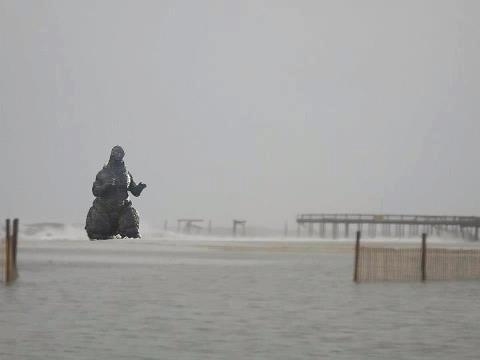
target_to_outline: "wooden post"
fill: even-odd
[[[11,266],[10,262],[11,258],[10,256],[11,252],[10,248],[11,243],[10,228],[10,219],[6,219],[6,227],[5,248],[5,268],[4,273],[5,281],[6,283],[10,282],[10,272]]]
[[[354,279],[353,277],[354,282],[358,283],[358,272],[360,244],[361,232],[357,230],[356,235],[355,253],[354,262]]]
[[[426,281],[426,243],[427,235],[428,234],[424,233],[422,235],[422,244],[421,263],[421,277],[423,282]]]
[[[11,251],[12,255],[12,280],[16,279],[18,275],[17,270],[17,249],[18,237],[19,221],[16,217],[13,221],[13,229],[12,238],[11,243],[12,241],[12,247]]]

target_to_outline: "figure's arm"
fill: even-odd
[[[101,196],[105,193],[106,187],[107,189],[108,184],[105,183],[100,175],[100,173],[98,173],[92,187],[92,191],[94,196],[97,197]]]
[[[133,177],[130,173],[128,173],[130,177],[130,184],[128,190],[136,197],[140,196],[141,192],[146,188],[146,184],[145,184],[141,182],[138,184],[135,183]]]

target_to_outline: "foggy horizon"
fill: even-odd
[[[83,223],[93,198],[91,187],[97,173],[107,161],[112,147],[119,144],[126,150],[125,162],[134,179],[148,186],[139,198],[130,197],[144,224],[161,227],[166,219],[173,227],[177,218],[194,217],[212,221],[214,226],[229,226],[233,218],[246,219],[250,225],[281,228],[286,220],[292,227],[297,213],[374,213],[452,215],[480,215],[480,168],[478,164],[480,125],[479,79],[480,37],[478,18],[480,3],[469,1],[336,2],[328,1],[161,2],[104,1],[100,2],[27,1],[21,2],[0,0],[0,147],[3,169],[0,217],[19,217],[22,222],[52,222]]]

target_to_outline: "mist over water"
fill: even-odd
[[[476,96],[480,91],[478,64],[480,59],[479,3],[474,1],[396,1],[394,5],[375,0],[332,2],[297,1],[293,4],[275,1],[258,1],[144,2],[105,0],[94,5],[88,2],[38,1],[0,1],[0,124],[0,149],[8,175],[2,177],[0,218],[19,216],[25,222],[83,223],[92,199],[91,185],[115,144],[124,146],[127,166],[137,182],[145,182],[149,187],[134,203],[144,221],[160,228],[164,221],[187,217],[210,219],[217,224],[228,224],[237,217],[257,226],[279,228],[302,212],[356,212],[471,215],[480,214],[479,171],[477,164],[480,106]]]

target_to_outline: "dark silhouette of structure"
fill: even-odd
[[[131,192],[134,196],[138,197],[146,186],[142,183],[136,184],[133,179],[132,175],[127,171],[123,160],[125,153],[121,146],[116,146],[112,149],[109,161],[97,175],[92,187],[93,195],[96,197],[87,215],[86,224],[85,228],[90,239],[95,240],[110,239],[118,235],[122,237],[135,238],[140,238],[139,227],[139,217],[137,212],[132,206],[128,193]]]
[[[236,237],[238,233],[237,230],[238,227],[242,228],[241,229],[241,236],[246,236],[246,220],[233,220],[233,236]]]
[[[337,238],[341,232],[342,228],[344,229],[343,233],[345,237],[350,237],[350,226],[357,226],[357,230],[362,230],[364,225],[366,228],[366,233],[368,237],[376,237],[379,231],[381,236],[409,237],[418,236],[422,231],[429,235],[435,233],[446,233],[451,235],[474,240],[479,240],[480,217],[470,216],[441,216],[419,215],[395,215],[373,214],[302,214],[297,216],[297,234],[300,235],[302,227],[307,227],[308,235],[313,236],[315,231],[314,226],[318,223],[318,235],[325,238],[329,232],[333,238]]]
[[[201,219],[197,219],[191,218],[193,219],[187,218],[183,218],[185,219],[178,219],[177,222],[177,232],[181,232],[183,233],[190,234],[194,231],[198,233],[198,232],[202,230],[202,226],[195,224],[197,223],[201,223],[205,220]]]

